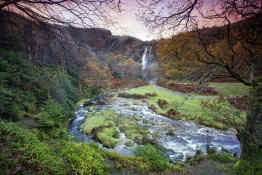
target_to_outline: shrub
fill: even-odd
[[[241,112],[237,109],[233,108],[225,100],[221,99],[217,99],[217,100],[208,101],[204,101],[204,99],[201,103],[201,107],[207,118],[203,118],[203,119],[204,120],[199,122],[202,123],[208,126],[212,126],[217,128],[220,129],[224,129],[230,127],[236,128],[240,128],[244,125],[245,121],[245,113]]]
[[[51,129],[57,127],[59,127],[61,122],[64,121],[65,117],[65,115],[63,111],[63,108],[57,103],[53,100],[49,99],[41,108],[40,110],[41,112],[36,116],[39,121],[39,127],[42,128]]]
[[[234,168],[238,175],[261,175],[262,173],[262,161],[261,154],[257,154],[259,155],[255,158],[250,159],[252,160],[243,160],[241,159],[235,163]]]
[[[59,158],[51,147],[45,143],[41,142],[34,133],[33,134],[30,130],[19,127],[17,124],[9,122],[0,121],[0,140],[2,144],[0,148],[6,151],[1,151],[0,160],[0,165],[3,170],[9,169],[17,171],[16,167],[23,167],[27,170],[29,166],[33,174],[39,174],[40,171],[42,175],[43,174],[53,174],[62,175],[67,173],[67,170],[61,158]],[[18,170],[17,174],[23,173]],[[2,158],[5,157],[5,159]],[[23,170],[23,168],[20,169]]]
[[[138,156],[145,158],[148,162],[152,168],[153,170],[158,171],[163,171],[169,168],[169,161],[163,154],[163,153],[152,145],[148,145],[150,144],[143,146],[138,146],[134,151],[135,155]]]
[[[104,174],[104,169],[105,167],[104,160],[101,154],[94,147],[90,146],[87,144],[80,144],[72,142],[67,142],[62,150],[62,154],[63,156],[66,160],[67,164],[70,168],[73,174],[80,175],[100,175]]]
[[[212,153],[214,154],[210,154],[209,157],[211,159],[216,160],[214,161],[219,161],[223,163],[228,163],[236,161],[236,158],[231,155],[232,154],[226,153]]]

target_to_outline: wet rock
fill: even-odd
[[[157,111],[156,105],[155,107],[152,103],[149,107],[149,109],[150,109],[155,112]]]
[[[175,152],[172,150],[168,150],[164,153],[171,159],[169,160],[173,163],[177,163],[175,162],[183,160],[184,156],[183,153],[179,152]]]
[[[169,129],[167,134],[171,136],[174,136],[175,134],[175,133],[174,129]]]
[[[111,100],[111,99],[113,96],[113,94],[109,94],[105,95],[99,96],[98,97],[91,99],[87,101],[83,104],[84,107],[94,105],[106,105],[110,104]]]

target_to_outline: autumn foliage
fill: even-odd
[[[120,54],[114,53],[116,54],[105,55],[100,58],[93,58],[87,57],[84,67],[80,76],[85,85],[89,87],[108,89],[113,89],[134,88],[140,86],[146,85],[145,81],[140,80],[141,74],[140,69],[141,71],[141,65],[132,58],[127,57]]]
[[[198,46],[196,33],[191,32],[187,32],[189,33],[182,33],[171,38],[167,39],[163,39],[159,41],[157,50],[158,60],[160,65],[160,69],[163,76],[167,78],[175,79],[192,72],[197,69],[202,69],[200,68],[204,65],[200,62],[199,63],[197,56],[199,55],[203,55],[203,52],[201,52],[201,48]]]
[[[171,79],[179,79],[184,78],[188,75],[205,70],[208,72],[213,73],[211,79],[230,77],[242,82],[247,85],[251,84],[249,79],[252,72],[255,75],[261,74],[262,66],[261,58],[262,54],[261,49],[262,49],[261,44],[262,38],[259,38],[259,33],[261,32],[261,28],[257,27],[252,29],[252,25],[257,22],[258,19],[252,19],[245,21],[241,21],[237,23],[220,27],[204,28],[200,30],[196,31],[181,33],[170,38],[160,40],[158,44],[157,52],[160,65],[161,74],[166,78]],[[217,67],[213,69],[207,69],[211,66]]]

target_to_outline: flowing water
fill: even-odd
[[[240,144],[234,132],[232,131],[222,131],[211,128],[198,125],[192,122],[179,121],[173,120],[157,114],[148,108],[147,104],[141,101],[117,97],[113,97],[115,98],[110,99],[110,103],[106,105],[99,105],[99,110],[111,109],[114,110],[123,117],[129,117],[131,118],[137,115],[141,116],[143,120],[137,121],[137,125],[141,125],[146,127],[150,130],[149,137],[152,137],[152,134],[157,132],[161,137],[157,138],[157,143],[164,148],[171,161],[175,162],[179,160],[185,161],[189,157],[193,157],[198,149],[205,153],[206,151],[207,145],[212,148],[216,149],[218,151],[228,151],[228,152],[240,155]],[[76,119],[72,123],[71,132],[76,138],[80,142],[95,142],[79,130],[79,126],[84,122],[86,114],[90,111],[90,107],[85,107],[81,106],[76,112]],[[115,148],[110,150],[129,156],[133,154],[132,150],[137,146],[136,144],[132,146],[126,146],[127,139],[124,133],[120,133],[120,137],[117,144]],[[172,129],[176,133],[172,136],[167,133]],[[103,147],[101,143],[99,147]]]
[[[147,47],[146,47],[142,56],[142,71],[146,69],[147,63]]]

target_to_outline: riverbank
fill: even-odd
[[[107,104],[82,107],[76,113],[77,116],[72,127],[71,133],[76,136],[76,139],[81,142],[99,142],[98,147],[108,150],[111,157],[111,164],[115,165],[115,162],[121,162],[118,165],[123,172],[128,172],[131,174],[141,174],[145,173],[160,174],[159,169],[153,170],[151,165],[140,163],[134,155],[134,152],[139,145],[147,144],[160,145],[164,155],[177,164],[174,167],[170,165],[166,167],[164,174],[188,174],[197,175],[206,172],[211,172],[215,170],[217,174],[233,174],[233,166],[237,159],[232,157],[228,153],[224,153],[215,155],[211,151],[210,155],[205,156],[201,155],[194,156],[200,152],[206,152],[207,142],[206,138],[210,139],[208,144],[212,150],[215,150],[219,144],[219,140],[222,139],[220,144],[224,146],[216,150],[222,152],[229,148],[232,152],[232,149],[226,146],[226,145],[232,141],[231,135],[226,142],[226,132],[217,131],[203,127],[198,128],[198,126],[188,122],[182,122],[169,119],[155,114],[152,110],[147,107],[147,103],[142,99],[139,100],[135,99],[121,98],[114,95]],[[102,128],[108,128],[108,126],[104,126],[104,122],[98,125],[92,117],[97,116],[96,118],[106,118],[107,115],[101,115],[101,111],[110,110],[115,111],[118,115],[115,120],[111,118],[109,122],[115,123],[109,126],[113,127],[115,131],[119,131],[120,138],[112,138],[119,142],[112,148],[108,148],[108,145],[103,145],[103,140],[96,139],[95,136],[92,140],[91,135],[86,135],[78,128],[86,121],[89,129],[88,128],[89,134],[91,129],[100,128],[104,132]],[[113,166],[110,171],[111,174],[119,174],[118,170]],[[131,172],[128,167],[133,167],[140,172]],[[224,159],[229,159],[229,163],[221,163],[225,160],[221,160],[224,154]],[[190,157],[194,157],[193,159],[187,160],[186,163],[182,163],[178,160],[183,160],[183,162]],[[149,134],[149,138],[143,138],[145,133]],[[157,158],[153,156],[148,158],[153,161]],[[195,149],[195,153],[190,153],[193,146]],[[222,164],[223,164],[229,167],[223,169]],[[147,153],[143,153],[141,158],[145,156],[148,154]],[[148,167],[140,169],[142,165]],[[163,159],[164,163],[170,161]],[[131,162],[136,161],[136,166]],[[201,143],[201,135],[204,137]],[[143,132],[138,128],[143,128]],[[183,155],[187,155],[188,157],[183,157]],[[124,162],[129,162],[126,165]],[[87,122],[91,120],[93,122]],[[94,134],[98,136],[100,134]],[[186,134],[191,134],[191,136]],[[142,141],[147,141],[147,143]]]
[[[152,111],[148,105],[147,98],[157,98],[159,94],[164,93],[157,90],[152,91],[152,86],[147,86],[138,88],[148,92],[147,89],[150,88],[151,96],[138,96],[141,97],[145,97],[145,99],[137,99],[118,97],[113,95],[108,99],[102,102],[96,101],[97,105],[93,104],[92,106],[83,107],[78,110],[76,114],[77,115],[76,122],[73,126],[72,133],[81,139],[92,138],[103,144],[106,147],[113,147],[117,145],[116,149],[113,151],[124,154],[129,155],[132,150],[134,144],[146,144],[147,142],[161,144],[168,150],[176,149],[176,153],[171,151],[169,156],[173,158],[174,161],[179,160],[184,160],[189,156],[193,157],[198,148],[203,152],[206,152],[205,148],[208,145],[217,149],[218,150],[225,150],[226,148],[231,151],[235,152],[239,154],[240,152],[239,142],[233,132],[229,131],[221,131],[206,127],[197,125],[192,122],[180,120],[180,121],[167,118]],[[101,139],[101,135],[103,135],[103,128],[105,128],[116,131],[121,136],[122,144],[116,143],[117,138],[107,135],[106,139]],[[107,111],[115,113],[113,118],[110,116],[107,120],[107,115],[99,111]],[[87,137],[79,130],[79,127],[87,128],[82,130],[87,133]],[[105,142],[111,141],[115,144],[108,146]],[[103,122],[97,122],[101,120],[105,120],[110,123],[110,125]],[[137,88],[129,90],[128,92],[137,91]],[[81,126],[84,121],[87,122],[82,126]],[[97,133],[92,132],[93,129],[95,132],[99,131]],[[185,98],[182,96],[176,96],[178,97]],[[96,138],[100,135],[100,139]],[[207,141],[207,136],[210,140]],[[215,142],[211,143],[213,139]],[[156,96],[153,95],[155,92]]]
[[[242,126],[245,122],[245,112],[242,112],[235,108],[231,105],[225,100],[216,96],[211,96],[197,95],[187,94],[179,92],[175,92],[155,85],[150,85],[132,89],[125,92],[132,95],[136,94],[143,95],[149,93],[156,94],[156,96],[143,99],[148,104],[150,108],[158,114],[163,115],[172,119],[186,121],[193,121],[201,125],[215,128],[225,130],[230,128],[234,129],[235,126]]]

